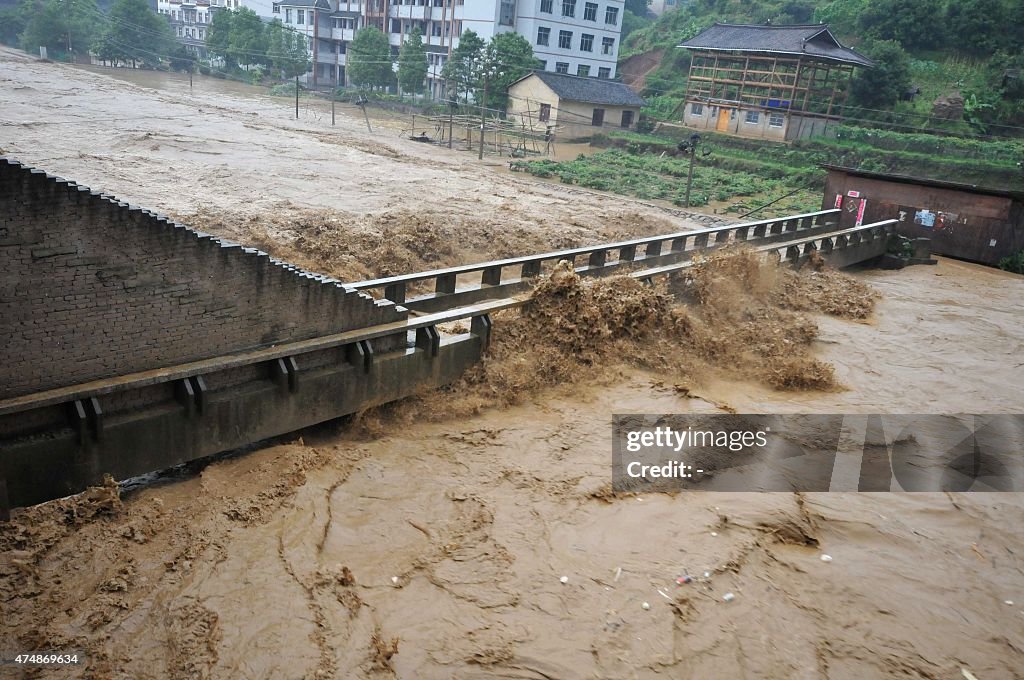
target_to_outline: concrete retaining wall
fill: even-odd
[[[274,259],[264,253],[203,234],[167,218],[0,157],[0,344],[5,350],[0,368],[0,399],[165,366],[405,319],[407,311]],[[404,337],[375,340],[378,351],[387,351],[404,343]]]

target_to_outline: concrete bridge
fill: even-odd
[[[9,356],[0,372],[0,492],[0,517],[13,507],[29,505],[79,492],[108,474],[121,480],[237,448],[452,382],[482,357],[494,332],[490,314],[522,304],[536,279],[561,260],[571,261],[582,276],[624,274],[646,281],[689,268],[696,253],[738,242],[797,266],[816,253],[838,268],[884,255],[895,219],[840,230],[837,209],[721,226],[347,284],[300,270],[263,253],[198,232],[167,218],[0,157],[0,335]],[[443,334],[438,324],[469,319],[469,333]]]

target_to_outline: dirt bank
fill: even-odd
[[[831,678],[1011,679],[1024,677],[1024,502],[1018,494],[688,494],[611,498],[609,414],[660,412],[1020,412],[1024,334],[1019,315],[1024,279],[943,259],[938,266],[856,275],[881,295],[867,300],[857,282],[828,278],[697,277],[684,287],[697,299],[714,300],[739,280],[760,304],[777,310],[779,285],[791,292],[777,319],[807,318],[818,331],[789,334],[724,338],[779,347],[781,340],[803,337],[800,355],[832,367],[839,391],[778,390],[770,380],[736,371],[705,370],[683,391],[662,365],[617,360],[627,346],[610,344],[589,371],[581,364],[504,408],[439,421],[411,420],[366,436],[367,428],[330,423],[297,437],[119,497],[112,487],[21,511],[0,530],[0,639],[5,647],[85,651],[87,664],[34,677],[145,678]],[[416,263],[443,262],[686,225],[668,215],[601,197],[590,199],[479,168],[471,158],[431,154],[416,144],[368,137],[354,118],[328,133],[313,119],[292,123],[279,102],[144,88],[0,51],[0,108],[6,153],[145,205],[208,219],[212,230],[269,247],[342,276],[379,273]],[[620,286],[627,304],[612,324],[574,328],[565,338],[585,359],[597,332],[626,337],[644,328],[649,342],[667,329],[645,321],[658,292]],[[550,293],[618,304],[608,291],[582,292],[571,278]],[[705,323],[762,308],[745,305],[691,318]],[[526,313],[550,324],[567,307],[549,303]],[[443,413],[451,404],[434,395],[433,410]]]

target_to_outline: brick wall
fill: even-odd
[[[161,216],[0,157],[0,348],[0,399],[145,370],[404,319],[407,311],[274,259],[264,253],[203,234]]]

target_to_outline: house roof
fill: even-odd
[[[624,83],[603,78],[577,76],[537,70],[510,84],[510,88],[529,77],[536,76],[556,94],[560,99],[595,104],[641,107],[645,105],[645,101]]]
[[[827,170],[839,172],[852,176],[898,183],[949,189],[981,194],[1009,198],[1024,202],[1024,191],[991,187],[987,187],[966,183],[910,176],[906,175],[862,170],[825,163],[819,166]]]
[[[842,46],[826,25],[743,25],[718,23],[678,46],[683,48],[725,51],[744,51],[796,55],[806,55],[824,60],[869,67],[875,66],[871,60],[852,49]]]

